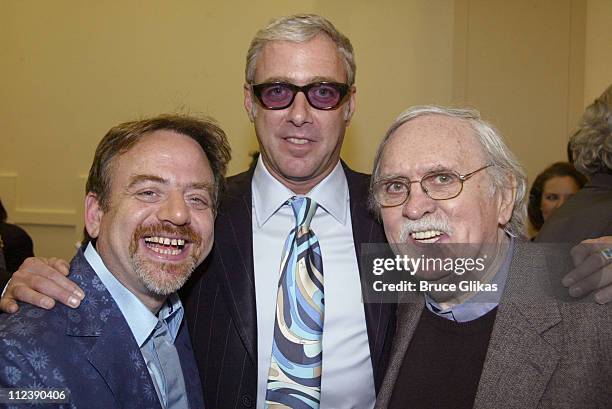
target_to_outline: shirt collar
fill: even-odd
[[[284,205],[287,200],[297,195],[271,175],[260,156],[252,180],[252,186],[254,210],[257,225],[260,229],[278,209]],[[349,197],[348,184],[340,160],[331,173],[305,195],[316,201],[318,205],[335,218],[342,225],[346,224],[349,205]]]
[[[490,281],[489,284],[497,284],[497,291],[487,292],[482,291],[475,294],[467,300],[450,308],[442,309],[438,303],[426,293],[424,294],[427,308],[435,314],[447,319],[459,322],[468,322],[480,318],[498,306],[504,289],[514,251],[514,237],[509,236],[509,248],[502,266]]]
[[[122,313],[139,347],[142,347],[145,342],[155,328],[159,320],[164,320],[168,326],[171,337],[174,342],[184,314],[184,312],[180,299],[176,293],[171,294],[163,305],[158,314],[159,318],[152,313],[139,299],[122,284],[115,277],[107,268],[91,242],[87,246],[84,255],[86,259],[111,295]]]

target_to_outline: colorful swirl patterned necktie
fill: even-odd
[[[307,197],[295,197],[286,202],[291,205],[296,218],[296,227],[292,229],[286,241],[281,262],[281,274],[279,282],[271,362],[267,385],[266,408],[302,408],[306,409],[319,408],[322,360],[322,338],[324,315],[324,301],[323,272],[320,246],[316,236],[309,226],[317,208],[317,203]]]

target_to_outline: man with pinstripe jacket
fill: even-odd
[[[244,95],[245,110],[256,129],[261,155],[255,168],[228,179],[228,189],[222,197],[215,227],[216,233],[214,250],[187,285],[183,294],[190,332],[202,380],[206,408],[264,408],[275,318],[276,296],[283,243],[294,222],[286,200],[294,196],[308,196],[320,205],[310,225],[319,238],[325,274],[325,320],[322,343],[323,353],[320,408],[372,408],[383,377],[395,328],[395,305],[362,303],[359,258],[362,243],[384,242],[384,231],[366,207],[369,176],[352,171],[339,158],[345,131],[355,110],[355,65],[351,43],[327,20],[317,15],[296,15],[276,19],[256,34],[248,51]],[[52,300],[27,288],[43,289],[41,285],[34,284],[27,270],[53,278],[45,283],[45,293],[68,304],[79,305],[81,293],[48,266],[49,260],[33,260],[25,265],[0,305],[5,311],[17,309],[12,297],[42,305]],[[61,262],[51,260],[53,267],[64,270]]]
[[[295,15],[275,20],[257,33],[248,52],[244,98],[245,109],[256,130],[261,154],[256,168],[228,179],[227,190],[221,200],[215,227],[215,245],[210,255],[186,287],[182,297],[202,381],[206,408],[265,408],[268,373],[270,369],[280,263],[284,240],[295,223],[287,200],[295,196],[306,196],[319,203],[311,225],[319,240],[325,274],[325,318],[322,340],[323,359],[320,380],[320,408],[372,408],[386,365],[386,355],[393,336],[395,307],[391,304],[362,304],[360,269],[357,261],[361,243],[385,241],[381,225],[368,212],[366,207],[369,177],[351,170],[339,158],[345,131],[355,110],[355,65],[351,42],[327,20],[317,15]],[[66,290],[47,285],[49,295],[77,306],[81,293],[66,294]],[[63,288],[73,288],[64,282]]]

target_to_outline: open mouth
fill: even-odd
[[[160,254],[167,255],[180,255],[183,251],[185,247],[189,242],[184,239],[180,238],[176,238],[157,236],[145,236],[144,240],[146,247],[155,252]]]
[[[292,137],[284,139],[290,143],[298,145],[304,145],[311,142],[310,140],[302,138],[301,138]]]
[[[438,241],[446,233],[438,230],[427,230],[425,231],[410,232],[410,237],[417,242],[424,243],[434,243]]]

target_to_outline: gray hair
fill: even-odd
[[[497,190],[507,187],[513,180],[516,185],[516,196],[512,214],[510,219],[504,227],[505,231],[514,236],[522,234],[526,216],[526,202],[527,178],[520,164],[517,159],[504,142],[500,133],[489,123],[481,119],[479,111],[469,109],[458,109],[439,106],[415,106],[401,113],[387,131],[378,148],[374,163],[373,173],[370,183],[370,190],[369,207],[380,219],[380,209],[372,194],[374,184],[379,179],[380,165],[384,149],[390,138],[400,126],[416,118],[429,115],[441,115],[460,119],[466,121],[471,127],[480,144],[487,163],[494,165],[486,169],[493,182],[493,187]]]
[[[570,146],[575,167],[582,173],[590,176],[596,173],[612,173],[612,84],[607,90],[588,107],[586,108],[582,118],[580,127],[570,139]]]
[[[262,29],[257,32],[251,43],[247,53],[245,75],[246,82],[249,84],[254,84],[255,70],[257,59],[261,51],[266,44],[272,41],[287,41],[297,43],[307,42],[318,34],[323,33],[333,41],[337,48],[338,52],[344,63],[346,71],[348,85],[354,85],[356,68],[353,48],[348,38],[337,30],[331,22],[321,16],[313,14],[295,14],[297,15],[286,16],[275,19]]]

